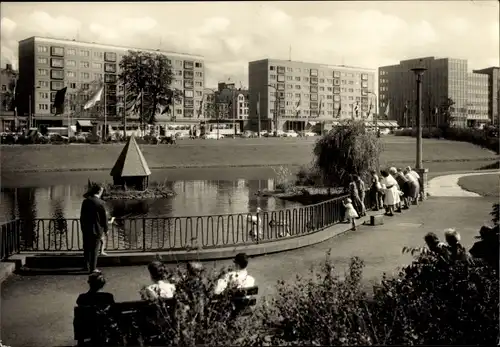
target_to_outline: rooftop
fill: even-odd
[[[263,59],[250,62],[250,63],[254,63],[268,61],[279,62],[288,63],[288,62],[304,64],[316,65],[327,68],[337,68],[344,69],[357,70],[361,70],[374,72],[377,70],[376,69],[361,67],[346,65],[336,65],[328,64],[313,62],[307,62],[295,60],[273,59],[275,58],[265,58],[267,59]]]

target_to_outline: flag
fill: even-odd
[[[371,100],[370,102],[369,109],[367,115],[367,119],[370,115],[373,107],[373,104]]]
[[[202,101],[201,99],[199,108],[198,113],[198,118],[200,118],[202,113],[203,99]]]
[[[321,114],[323,100],[320,100],[319,105],[318,118]]]
[[[103,84],[97,91],[84,106],[84,110],[88,109],[94,106],[99,101],[100,101],[104,90],[104,86]]]
[[[384,114],[387,120],[388,118],[389,120],[389,115],[390,99],[387,103],[384,113]]]
[[[301,97],[299,97],[299,101],[298,101],[295,109],[296,113],[296,116],[299,117],[301,109],[300,110],[301,104]]]
[[[56,93],[53,106],[56,110],[55,115],[62,114],[64,113],[65,95],[66,95],[67,87],[64,87],[56,92]]]
[[[173,101],[173,96],[171,96],[167,98],[167,101],[165,106],[161,114],[164,114],[169,112],[170,110],[170,106],[172,105]]]
[[[356,117],[358,117],[359,107],[359,102],[355,102],[357,103],[354,105],[354,112]]]
[[[135,98],[129,102],[126,103],[126,112],[134,112],[137,110],[137,106],[140,105],[141,101],[141,93],[142,95],[141,91]]]
[[[337,118],[340,118],[341,116],[341,103],[339,103],[338,113],[337,114]]]

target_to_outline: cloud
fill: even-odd
[[[368,67],[373,69],[413,57],[432,56],[466,58],[470,60],[469,68],[482,68],[498,60],[499,40],[498,18],[492,14],[492,8],[461,3],[446,5],[447,16],[442,17],[443,6],[439,3],[429,3],[423,6],[401,2],[394,6],[360,3],[310,2],[307,7],[285,2],[223,3],[196,3],[198,4],[148,3],[140,6],[95,3],[82,8],[80,12],[68,8],[64,10],[40,3],[28,10],[24,7],[17,10],[4,11],[1,26],[2,62],[17,60],[17,41],[33,35],[44,35],[73,39],[78,32],[80,40],[152,49],[161,48],[165,50],[205,55],[207,86],[214,86],[218,80],[230,79],[248,84],[248,61],[267,58],[288,59],[291,45],[293,60]],[[14,9],[14,5],[2,4],[2,9]]]

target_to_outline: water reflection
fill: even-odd
[[[272,210],[290,207],[297,204],[277,199],[255,196],[256,191],[267,189],[273,189],[274,183],[273,179],[265,180],[247,180],[239,179],[222,181],[212,180],[176,181],[160,182],[176,192],[176,196],[170,198],[139,201],[108,201],[107,205],[112,215],[118,217],[160,217],[183,216],[216,215],[220,214],[253,212],[259,207],[265,210]],[[0,197],[0,219],[4,221],[19,218],[26,222],[27,234],[33,234],[33,220],[41,218],[56,219],[56,223],[62,223],[61,220],[68,218],[79,218],[80,208],[83,196],[86,190],[86,184],[71,184],[67,185],[55,185],[42,187],[2,189]],[[64,225],[59,225],[54,227],[60,229]]]

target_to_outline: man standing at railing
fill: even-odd
[[[89,191],[83,196],[85,197],[81,207],[80,224],[82,232],[84,254],[85,268],[86,271],[94,272],[98,272],[97,267],[97,261],[102,243],[102,239],[108,231],[108,220],[104,202],[100,199],[105,188],[95,183],[91,183],[89,186]]]

